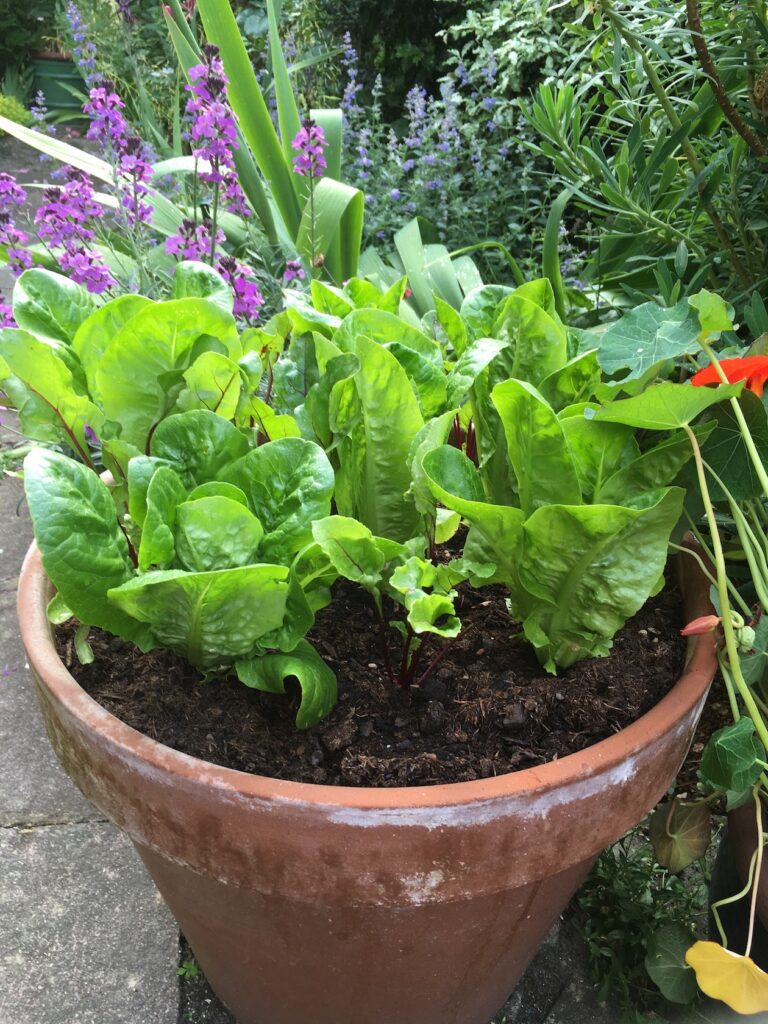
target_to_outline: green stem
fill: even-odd
[[[724,681],[731,711],[734,722],[738,722],[741,716],[737,701],[732,678],[727,665],[727,659],[722,657],[722,652],[718,652],[718,658],[719,664]]]
[[[699,445],[694,432],[689,425],[685,423],[684,428],[692,445],[699,485],[712,540],[718,592],[721,610],[721,618],[729,664],[737,690],[754,724],[759,737],[764,746],[768,750],[768,730],[741,671],[737,642],[728,597],[727,575],[723,550],[714,510],[708,488],[706,473]]]
[[[688,515],[689,526],[696,539],[704,551],[711,564],[714,564],[714,555],[701,532],[690,517]],[[740,607],[747,618],[751,619],[753,614],[752,610],[740,594],[734,584],[728,579],[727,583],[729,591],[734,600]],[[704,569],[705,573],[713,586],[717,587],[717,579]],[[693,555],[690,549],[683,549]]]
[[[764,838],[762,824],[762,806],[760,800],[758,786],[753,791],[756,808],[756,818],[757,838],[756,859],[754,877],[755,877],[750,908],[749,928],[745,952],[745,956],[749,956],[751,950],[754,933],[754,927],[756,916],[756,904],[761,872],[764,844]]]
[[[211,242],[210,245],[210,264],[213,268],[215,264],[215,256],[217,229],[218,208],[220,184],[218,180],[214,185],[212,212]]]

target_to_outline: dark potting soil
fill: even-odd
[[[556,677],[544,673],[507,612],[502,588],[460,588],[457,607],[464,629],[429,677],[409,691],[394,688],[387,677],[373,603],[363,591],[341,583],[309,636],[339,678],[339,701],[328,718],[305,732],[293,724],[298,699],[251,690],[234,678],[205,683],[182,659],[162,649],[142,655],[134,646],[93,628],[89,638],[96,660],[81,666],[74,653],[74,622],[57,630],[58,652],[74,676],[92,697],[127,724],[168,746],[219,765],[276,778],[321,784],[377,787],[425,785],[478,779],[537,765],[587,747],[630,724],[662,698],[679,678],[684,664],[685,644],[680,635],[680,596],[671,583],[616,634],[612,656],[579,662]],[[421,662],[426,666],[446,642],[430,637]],[[396,662],[396,632],[391,630],[391,661]]]

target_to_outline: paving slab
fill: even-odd
[[[4,1024],[178,1024],[178,932],[130,844],[110,824],[88,823],[79,825],[0,829],[0,1020]]]
[[[100,820],[104,817],[84,799],[60,768],[47,740],[34,694],[32,681],[18,634],[15,606],[18,575],[23,557],[32,537],[31,523],[23,498],[23,489],[20,480],[6,477],[0,483],[0,780],[0,825]],[[11,435],[0,426],[0,440],[7,440]]]

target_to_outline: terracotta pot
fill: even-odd
[[[380,789],[317,786],[268,779],[215,766],[159,745],[113,717],[82,690],[57,657],[45,611],[52,589],[33,545],[22,569],[18,601],[21,630],[51,743],[65,769],[87,797],[129,835],[179,923],[209,981],[241,1024],[486,1024],[508,996],[542,940],[601,851],[643,817],[666,790],[685,756],[716,667],[712,637],[694,637],[685,674],[659,704],[628,728],[586,750],[539,767],[480,781],[422,788]],[[687,620],[709,612],[708,583],[688,558],[683,577]]]

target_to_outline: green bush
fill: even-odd
[[[0,116],[6,117],[10,120],[22,125],[28,125],[31,121],[31,116],[28,110],[15,98],[11,96],[0,94]],[[0,136],[5,134],[1,129]]]

